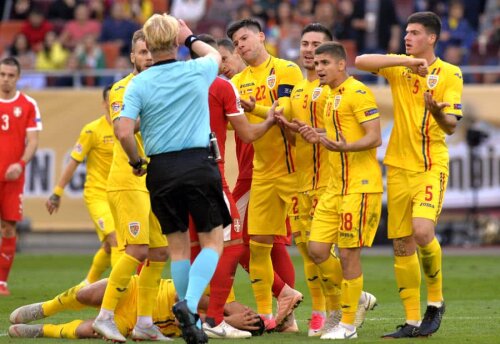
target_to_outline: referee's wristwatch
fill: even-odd
[[[134,163],[130,161],[128,161],[128,163],[133,169],[137,170],[141,169],[143,164],[143,160],[140,158]]]

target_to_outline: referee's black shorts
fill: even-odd
[[[160,154],[151,156],[147,170],[146,185],[150,193],[151,206],[161,225],[163,234],[168,234],[180,231],[184,232],[188,230],[189,218],[190,213],[196,226],[197,232],[209,232],[214,228],[221,225],[225,227],[233,222],[225,202],[223,194],[221,176],[217,164],[214,159],[210,157],[208,148],[195,148],[179,151]]]

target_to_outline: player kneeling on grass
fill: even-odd
[[[48,301],[26,305],[18,308],[12,312],[9,319],[12,324],[8,332],[10,337],[29,338],[58,338],[75,339],[96,338],[100,337],[92,328],[93,319],[83,320],[75,320],[61,324],[27,324],[33,321],[45,318],[66,310],[79,310],[87,306],[94,307],[100,307],[107,283],[107,278],[86,286],[81,283],[65,291]],[[153,322],[166,337],[180,336],[181,332],[176,319],[172,311],[172,307],[178,298],[171,279],[162,279],[153,311]],[[261,335],[265,329],[262,321],[254,311],[240,303],[233,301],[226,304],[224,310],[224,321],[232,326],[248,333],[248,338],[252,335]],[[138,276],[134,276],[129,284],[124,296],[120,301],[116,309],[115,320],[120,333],[126,337],[131,333],[136,321],[136,304],[138,289]],[[200,310],[207,308],[209,298],[204,296],[199,304]]]

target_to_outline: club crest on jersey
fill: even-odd
[[[138,222],[130,222],[129,225],[128,224],[130,234],[134,237],[137,237],[140,231],[140,223]]]
[[[313,90],[312,97],[312,101],[316,101],[320,96],[322,91],[322,88],[321,87],[317,87]]]
[[[235,232],[239,233],[241,230],[241,223],[239,218],[235,218],[234,220],[233,218],[233,228]]]
[[[121,107],[121,106],[120,102],[113,102],[111,105],[112,111],[115,113],[119,111],[120,111]]]
[[[273,75],[268,76],[267,79],[267,85],[269,89],[273,89],[275,87],[276,83],[276,75],[273,74]]]
[[[439,76],[434,74],[429,74],[427,78],[427,85],[429,89],[432,89],[436,87],[438,83],[439,79]]]
[[[14,107],[13,112],[14,116],[18,118],[22,115],[22,108],[20,107],[16,107],[18,106]]]
[[[340,95],[336,95],[334,98],[334,102],[333,104],[334,110],[337,110],[340,105],[342,96]]]

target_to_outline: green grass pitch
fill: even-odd
[[[480,343],[500,343],[500,265],[499,256],[444,256],[444,291],[447,309],[441,328],[438,333],[427,339],[419,339],[403,340],[403,343]],[[82,280],[91,261],[91,256],[63,255],[35,255],[19,254],[16,258],[9,285],[13,296],[0,298],[0,343],[63,343],[67,341],[58,339],[10,339],[7,334],[9,324],[8,317],[11,311],[21,305],[45,300]],[[393,273],[392,256],[363,256],[365,289],[378,297],[378,307],[373,311],[369,312],[364,326],[358,330],[359,339],[351,340],[355,343],[377,343],[384,342],[379,336],[384,333],[390,331],[403,322],[403,310],[397,294]],[[293,257],[296,267],[296,287],[306,295],[304,301],[296,311],[296,316],[301,330],[301,334],[268,334],[250,339],[253,342],[284,343],[303,343],[320,342],[319,338],[307,338],[307,320],[310,315],[310,301],[304,280],[300,257]],[[247,276],[240,270],[236,279],[236,295],[239,300],[254,307],[254,302]],[[95,316],[97,311],[91,310],[61,314],[50,318],[53,323],[64,322],[78,318],[83,319]],[[79,340],[78,343],[99,343],[101,340]],[[240,341],[223,340],[227,344]],[[176,343],[183,343],[182,339],[175,339]]]

